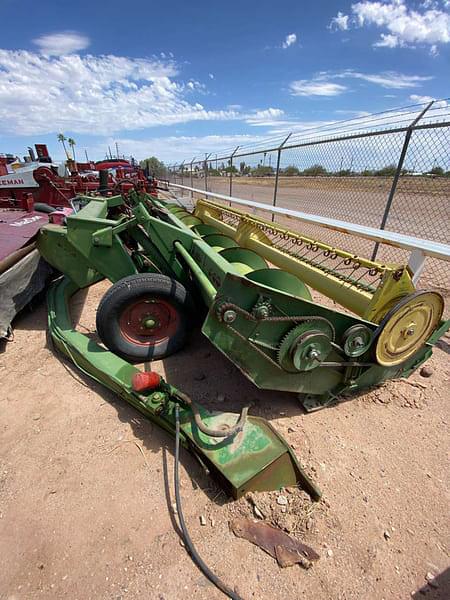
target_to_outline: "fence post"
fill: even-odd
[[[233,171],[233,158],[240,146],[237,146],[230,156],[230,179],[229,192],[229,196],[232,196],[232,191]],[[231,200],[229,204],[231,207]]]
[[[288,134],[288,135],[280,145],[277,152],[277,161],[275,179],[274,189],[273,202],[273,207],[275,207],[276,203],[278,187],[279,175],[281,155],[282,149],[291,136],[292,132]],[[273,212],[271,217],[272,223],[274,220],[274,215]]]
[[[193,164],[195,160],[196,157],[194,157],[191,162],[190,165],[190,187],[193,188]],[[191,199],[193,199],[193,192],[191,189]]]
[[[385,227],[386,223],[388,219],[393,200],[406,156],[412,133],[416,124],[418,123],[434,102],[434,100],[429,103],[409,126],[406,132],[404,141],[397,167],[386,204],[380,227],[382,231]],[[373,253],[372,254],[371,259],[373,262],[376,258],[380,244],[377,242],[374,247]]]
[[[208,191],[207,180],[208,165],[207,162],[209,158],[211,155],[211,153],[205,153],[204,169],[205,187],[205,191]]]
[[[184,185],[184,162],[185,162],[184,160],[181,164],[181,185]],[[181,193],[182,197],[184,195],[184,191],[182,188]]]

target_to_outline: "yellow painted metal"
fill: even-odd
[[[413,293],[415,289],[409,270],[405,267],[390,268],[386,268],[384,272],[379,286],[373,295],[372,299],[365,312],[361,316],[367,320],[372,322],[379,323],[387,313],[401,298]]]
[[[272,245],[270,239],[256,227],[247,222],[235,229],[218,218],[208,210],[196,211],[196,215],[206,223],[214,226],[239,242],[241,246],[253,250],[279,268],[295,275],[306,284],[358,314],[363,314],[367,309],[372,299],[372,294],[347,285],[340,279],[330,274],[324,275],[323,271],[316,267],[293,257]]]
[[[228,236],[233,237],[240,246],[253,250],[274,265],[297,276],[307,285],[367,320],[377,323],[381,321],[386,313],[403,297],[414,292],[415,288],[409,271],[406,265],[391,264],[387,265],[372,261],[326,244],[239,210],[205,200],[197,200],[195,215],[207,224],[213,226]],[[300,256],[294,256],[283,249],[283,241],[288,239],[311,245],[325,252],[336,254],[340,259],[355,261],[363,268],[376,272],[379,279],[379,286],[372,290],[338,274],[334,274],[332,270],[324,268],[310,260],[305,260]],[[270,239],[270,233],[282,241],[278,244]]]
[[[383,269],[388,268],[381,263],[369,260],[341,249],[336,248],[319,241],[283,227],[277,223],[271,222],[237,209],[215,203],[209,200],[202,199],[197,201],[194,214],[203,220],[203,216],[212,216],[222,221],[223,215],[232,215],[238,223],[245,222],[258,228],[261,233],[266,229],[292,238],[301,240],[306,243],[317,245],[319,249],[336,251],[340,257],[353,259],[357,258],[361,265],[370,268]],[[236,227],[230,227],[232,231]]]
[[[426,342],[441,320],[444,308],[444,302],[442,296],[435,292],[428,292],[424,291],[413,294],[402,299],[386,316],[380,326],[381,330],[378,336],[375,351],[377,361],[381,366],[390,367],[403,363],[419,350]]]
[[[289,255],[274,246],[269,246],[262,242],[249,237],[244,246],[260,254],[267,260],[281,269],[286,271],[295,275],[307,285],[333,299],[333,300],[357,314],[363,314],[369,305],[373,295],[369,292],[346,285],[343,281],[329,273],[325,275],[323,271],[316,267]]]

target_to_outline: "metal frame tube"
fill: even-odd
[[[416,125],[429,109],[435,101],[431,101],[411,124],[406,131],[405,138],[392,184],[379,229],[384,230],[390,211],[401,173],[406,156],[413,130]],[[372,255],[372,260],[375,260],[379,247],[378,241],[375,245]]]
[[[182,257],[191,270],[196,279],[197,282],[201,289],[203,298],[209,307],[212,303],[216,295],[216,290],[204,273],[200,267],[180,242],[176,241],[174,244],[175,249]]]
[[[231,155],[229,161],[230,159],[230,176],[229,193],[230,197],[232,195],[232,191],[233,173],[233,158],[240,146],[237,146],[233,153]],[[216,156],[216,163],[217,161],[217,154]]]
[[[290,137],[291,137],[292,133],[289,133],[289,134],[278,148],[277,157],[277,162],[275,179],[273,199],[273,204],[271,204],[275,207],[276,206],[276,202],[278,189],[279,173],[280,167],[281,153],[284,146]],[[274,215],[272,212],[272,221],[274,221]]]

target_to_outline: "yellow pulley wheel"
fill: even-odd
[[[376,334],[375,356],[378,363],[383,366],[389,367],[397,365],[407,360],[423,346],[436,328],[441,320],[444,308],[444,301],[441,295],[435,292],[419,291],[405,297],[392,308],[385,316],[381,322]]]

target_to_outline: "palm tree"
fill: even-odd
[[[73,138],[68,138],[68,143],[72,150],[73,156],[74,161],[76,161],[76,158],[75,151],[74,147],[76,144]]]
[[[66,156],[67,160],[69,160],[69,157],[67,149],[65,144],[66,138],[63,133],[59,133],[57,137],[58,141],[62,143]]]

